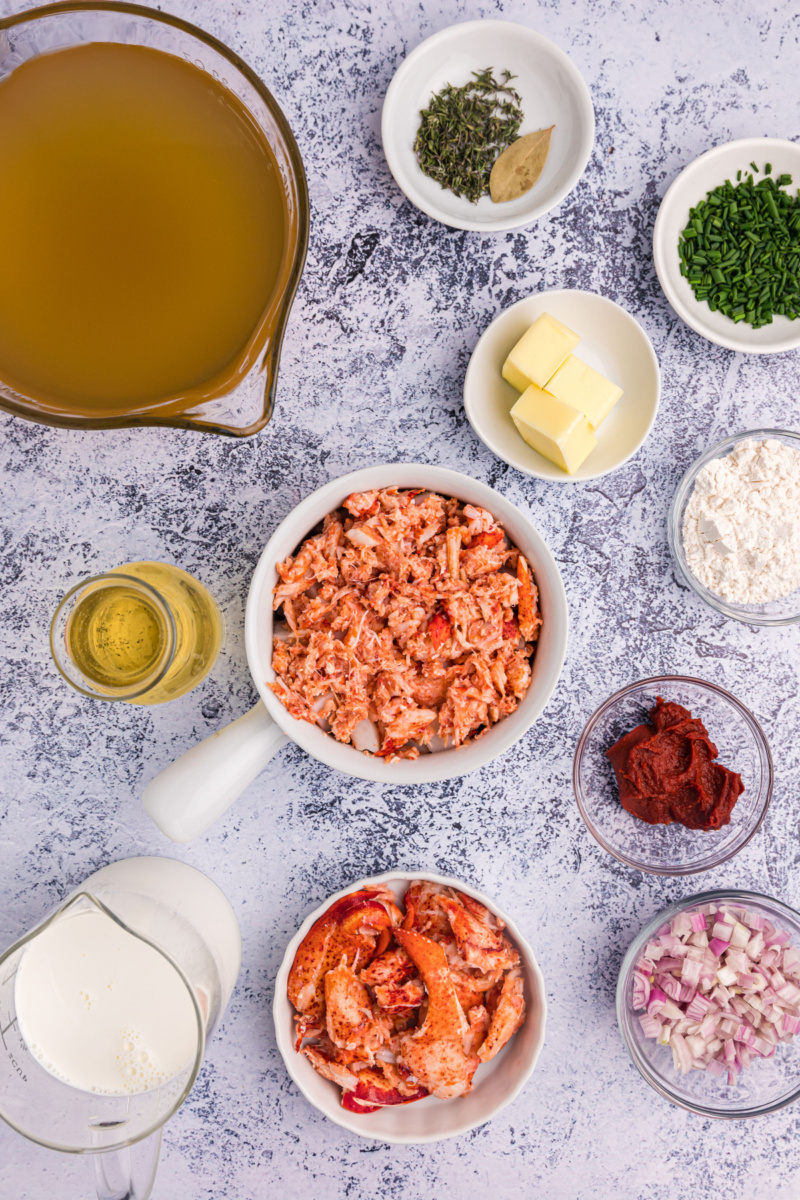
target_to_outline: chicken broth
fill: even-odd
[[[17,67],[0,85],[0,222],[6,232],[0,286],[0,380],[47,412],[101,416],[140,411],[223,394],[235,384],[259,354],[258,335],[281,268],[288,224],[284,186],[268,141],[240,101],[208,73],[174,56],[147,47],[98,42],[40,55]]]

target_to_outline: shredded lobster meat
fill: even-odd
[[[514,711],[530,686],[532,658],[541,627],[537,590],[529,564],[487,510],[429,492],[388,488],[349,495],[340,509],[326,517],[321,531],[305,539],[297,554],[276,565],[280,581],[274,589],[274,608],[284,614],[274,636],[272,665],[277,679],[269,686],[293,716],[318,725],[339,740],[387,759],[414,758],[422,752],[463,745]]]
[[[388,888],[367,889],[339,898],[312,927],[295,955],[286,988],[297,1013],[296,1048],[323,1077],[341,1086],[343,1107],[355,1112],[368,1112],[434,1095],[444,1099],[469,1094],[479,1064],[491,1061],[525,1021],[524,981],[519,956],[498,918],[472,897],[440,884],[416,879],[408,886],[401,911]],[[376,917],[382,908],[385,920]]]

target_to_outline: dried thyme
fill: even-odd
[[[514,76],[506,69],[498,83],[490,68],[481,72],[473,72],[473,80],[460,87],[447,86],[432,98],[427,108],[421,111],[421,123],[413,146],[422,171],[442,186],[474,203],[489,192],[489,180],[492,167],[499,154],[516,138],[523,119],[519,93],[509,85]]]
[[[771,323],[775,314],[795,319],[800,315],[800,197],[790,195],[782,189],[793,182],[790,175],[782,174],[776,179],[770,176],[771,164],[767,164],[764,177],[756,184],[751,173],[735,185],[729,180],[708,193],[706,199],[690,210],[690,219],[679,240],[680,272],[688,281],[697,299],[706,302],[712,311],[720,311],[736,323],[743,321],[756,329]]]

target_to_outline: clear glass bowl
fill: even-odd
[[[779,901],[757,893],[727,889],[716,889],[681,900],[661,911],[648,923],[630,947],[622,963],[617,988],[617,1014],[620,1031],[634,1065],[659,1094],[676,1105],[705,1117],[724,1119],[739,1119],[773,1112],[795,1101],[800,1095],[800,1035],[788,1043],[778,1045],[772,1058],[755,1060],[750,1068],[741,1072],[735,1084],[729,1086],[725,1076],[718,1077],[701,1070],[693,1070],[684,1076],[674,1069],[671,1049],[645,1037],[632,1004],[633,971],[646,943],[662,926],[681,912],[706,904],[724,902],[740,905],[763,915],[778,927],[787,930],[795,947],[800,947],[800,914]]]
[[[612,695],[593,713],[580,737],[574,758],[573,783],[580,812],[590,832],[605,850],[630,867],[652,874],[679,876],[712,869],[738,853],[759,829],[769,804],[773,785],[773,762],[767,740],[755,716],[731,694],[715,684],[684,676],[659,676],[634,683]],[[658,696],[681,704],[703,721],[719,752],[718,762],[741,774],[745,789],[732,811],[730,823],[718,831],[689,830],[678,824],[650,825],[629,814],[620,803],[616,779],[606,752],[625,732],[646,721]]]
[[[728,437],[710,447],[693,464],[680,481],[670,508],[668,520],[668,534],[670,547],[680,575],[689,587],[709,606],[726,617],[752,625],[779,626],[800,622],[800,588],[787,596],[763,604],[740,604],[726,600],[709,590],[696,578],[688,564],[684,550],[682,531],[685,511],[693,492],[698,472],[712,459],[725,456],[744,440],[777,439],[800,451],[800,435],[782,429],[758,429]]]

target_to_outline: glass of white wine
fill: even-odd
[[[223,617],[208,590],[194,577],[172,564],[145,561],[129,563],[80,582],[65,595],[54,614],[50,631],[50,645],[55,664],[68,683],[84,695],[105,700],[119,700],[145,705],[164,703],[186,694],[204,679],[215,663],[224,635]]]

